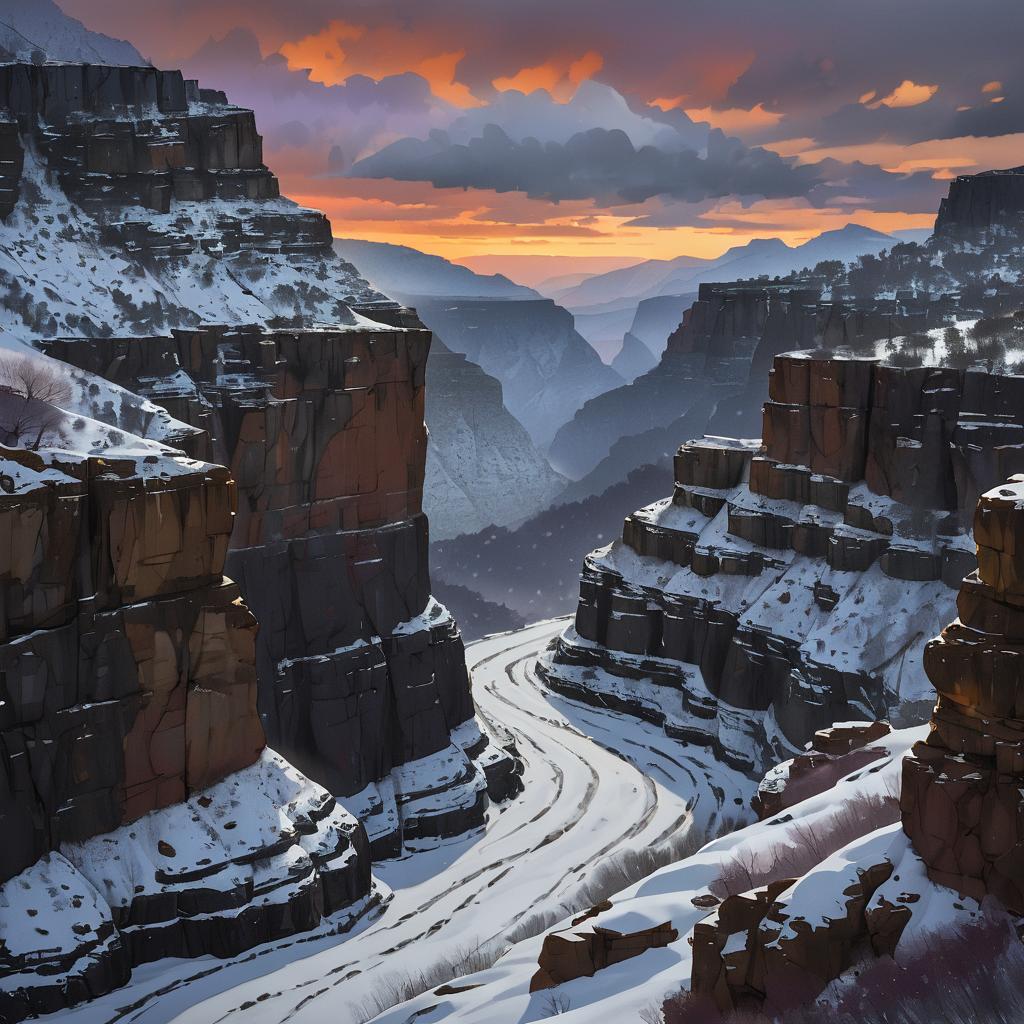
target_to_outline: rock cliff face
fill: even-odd
[[[957,176],[951,183],[948,196],[942,200],[935,225],[935,236],[951,241],[990,242],[1002,236],[1018,237],[1024,225],[1024,167]]]
[[[442,338],[449,349],[463,354],[501,382],[506,406],[542,450],[546,449],[557,431],[587,399],[622,384],[622,379],[612,368],[603,363],[594,349],[574,330],[572,315],[548,299],[518,300],[402,296],[414,305],[426,324]]]
[[[0,68],[0,99],[25,162],[18,200],[0,233],[9,326],[52,355],[146,396],[198,430],[195,451],[230,468],[240,494],[227,545],[227,566],[261,626],[254,653],[262,720],[271,744],[360,815],[379,854],[426,837],[454,834],[481,823],[488,796],[503,797],[518,786],[515,760],[477,729],[459,632],[447,612],[429,597],[426,520],[421,511],[426,436],[423,424],[425,366],[431,336],[413,316],[379,294],[332,251],[330,226],[323,216],[278,198],[277,180],[264,165],[252,115],[171,71],[51,64]]]
[[[503,404],[501,383],[461,354],[450,351],[439,338],[434,337],[427,368],[426,417],[430,438],[427,454],[424,506],[431,522],[431,541],[441,541],[494,526],[513,526],[548,506],[566,484],[535,446],[526,431]]]
[[[943,369],[905,369],[813,351],[776,357],[764,412],[764,443],[711,438],[685,444],[676,458],[676,493],[627,517],[621,541],[592,553],[584,563],[576,621],[544,666],[550,685],[586,700],[608,701],[664,724],[666,731],[690,742],[715,744],[723,760],[747,770],[759,770],[797,751],[815,730],[847,718],[923,721],[932,700],[920,659],[921,642],[949,618],[958,581],[974,566],[974,550],[965,529],[978,494],[1024,464],[1024,398],[1021,378]]]
[[[339,929],[370,904],[369,846],[363,827],[328,794],[267,750],[257,709],[256,622],[234,583],[222,575],[234,518],[237,491],[226,469],[167,453],[105,458],[0,448],[0,758],[0,817],[5,839],[0,856],[0,1014],[6,1021],[53,1010],[125,983],[133,966],[166,956],[232,955],[255,944],[315,927],[325,915],[336,914]]]
[[[614,470],[620,480],[639,463],[625,439],[650,431],[670,429],[683,415],[702,415],[706,432],[736,436],[755,435],[760,427],[761,406],[767,397],[768,374],[775,356],[785,351],[819,347],[872,353],[878,342],[940,326],[951,307],[944,297],[918,304],[890,300],[866,303],[823,300],[820,282],[774,284],[752,283],[702,284],[698,295],[668,339],[658,366],[627,385],[605,393],[586,403],[558,432],[550,448],[554,465],[576,480],[601,467],[600,480],[607,481]]]
[[[958,615],[925,650],[925,667],[938,695],[927,739],[915,745],[903,771],[902,806],[904,827],[933,879],[979,901],[989,893],[1016,915],[1024,914],[1024,789],[1024,678],[1020,667],[1024,628],[1024,476],[985,492],[979,502],[973,528],[978,547],[978,569],[963,580],[957,602]]]

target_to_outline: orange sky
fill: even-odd
[[[464,7],[448,1],[377,0],[367,5],[326,0],[218,0],[180,0],[157,9],[134,0],[61,0],[65,9],[100,31],[127,37],[160,66],[184,66],[203,48],[243,29],[256,44],[256,61],[274,58],[294,79],[278,92],[338,86],[364,75],[375,83],[411,72],[426,82],[436,122],[383,124],[378,133],[336,141],[348,163],[396,139],[450,123],[459,113],[484,109],[503,91],[544,89],[556,103],[566,103],[588,78],[614,86],[636,106],[677,112],[804,164],[856,161],[935,183],[935,204],[946,180],[960,173],[1023,163],[1024,133],[904,142],[889,129],[907,115],[929,125],[939,103],[945,111],[1006,110],[1013,100],[1017,52],[986,31],[978,18],[965,22],[959,5],[946,1],[929,25],[947,47],[924,65],[913,45],[921,33],[913,8],[925,0],[905,0],[905,9],[889,9],[883,0],[865,0],[875,13],[849,22],[827,7],[808,17],[806,1],[775,10],[728,11],[726,1],[694,0],[684,9],[666,1],[652,23],[652,0],[634,0],[635,7],[563,0],[549,9]],[[855,189],[844,198],[836,187],[818,208],[802,199],[706,202],[683,218],[661,198],[622,207],[588,200],[547,201],[480,188],[435,188],[427,182],[325,176],[331,122],[309,119],[307,143],[293,142],[274,130],[303,116],[302,104],[275,124],[264,94],[247,95],[249,66],[239,67],[230,96],[255,108],[268,162],[288,196],[328,213],[336,235],[399,243],[451,258],[491,255],[597,256],[621,259],[671,258],[683,253],[710,258],[753,238],[776,236],[793,245],[852,221],[887,232],[932,226],[931,189],[916,192],[916,206],[898,207],[909,189],[876,204]],[[827,136],[817,128],[836,113],[855,126],[848,137],[881,141],[823,145],[804,135],[842,138],[842,128]],[[217,87],[221,62],[204,65],[205,84]],[[690,226],[653,226],[683,220]]]

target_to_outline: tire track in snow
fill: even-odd
[[[703,765],[667,740],[660,728],[554,695],[540,685],[533,660],[564,624],[564,620],[538,624],[512,634],[488,638],[468,648],[478,712],[489,727],[514,739],[524,763],[525,794],[492,811],[484,833],[379,866],[378,874],[396,890],[389,911],[346,940],[323,938],[277,944],[213,966],[209,960],[146,968],[144,980],[63,1017],[60,1024],[170,1024],[349,1024],[359,1004],[400,972],[415,973],[450,958],[459,945],[483,945],[529,915],[556,905],[575,892],[581,876],[604,858],[630,846],[660,844],[690,826],[698,804],[716,800]]]

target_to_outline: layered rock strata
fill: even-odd
[[[191,451],[230,467],[240,498],[228,545],[228,569],[261,624],[255,652],[262,722],[272,745],[356,811],[367,824],[376,853],[397,852],[405,842],[454,834],[481,824],[488,799],[516,790],[517,762],[476,727],[461,639],[452,618],[429,597],[426,520],[421,510],[425,450],[424,375],[431,336],[412,314],[381,296],[333,252],[327,218],[278,198],[277,180],[264,164],[253,115],[174,72],[68,64],[9,65],[0,70],[0,104],[10,115],[25,162],[20,198],[3,229],[3,253],[18,251],[7,303],[22,330],[51,355],[144,395],[196,429]],[[85,246],[93,263],[88,293],[80,286]]]
[[[684,445],[677,456],[675,495],[626,517],[621,541],[593,553],[584,561],[576,619],[542,667],[551,685],[578,697],[624,708],[663,724],[668,733],[690,742],[713,743],[723,759],[745,770],[761,770],[796,753],[815,731],[835,721],[862,718],[911,722],[925,718],[933,700],[921,663],[920,644],[949,618],[958,581],[974,567],[974,550],[965,528],[978,493],[1024,464],[1024,398],[1021,379],[971,371],[896,368],[871,359],[812,352],[776,357],[764,412],[764,443],[709,438]]]
[[[902,804],[904,826],[933,879],[979,901],[989,893],[1014,913],[1024,915],[1024,672],[1021,667],[1024,638],[1024,475],[982,494],[973,526],[978,549],[978,568],[963,581],[957,600],[958,617],[926,646],[924,666],[938,694],[929,734],[904,762]]]
[[[256,622],[233,582],[222,575],[235,513],[236,488],[226,469],[165,453],[119,458],[82,457],[71,452],[0,449],[0,816],[5,838],[0,854],[0,1014],[6,1021],[53,1010],[124,984],[133,966],[164,956],[232,955],[255,944],[315,927],[325,915],[354,912],[370,898],[369,849],[363,827],[329,795],[265,747],[257,709]]]
[[[1024,799],[1022,793],[1024,725],[1020,697],[1022,681],[1017,647],[1024,638],[1020,619],[1024,606],[1024,475],[981,494],[974,522],[979,567],[961,582],[956,617],[925,649],[924,665],[938,695],[926,737],[913,743],[902,762],[899,808],[901,826],[885,826],[847,845],[809,871],[785,878],[786,869],[818,857],[827,829],[799,831],[801,846],[772,853],[771,882],[747,889],[753,878],[749,863],[740,874],[744,880],[693,931],[692,991],[710,996],[721,1010],[769,1008],[778,1012],[815,998],[824,986],[867,956],[898,956],[904,931],[918,918],[928,920],[928,907],[918,907],[927,877],[935,890],[945,886],[947,909],[930,924],[946,939],[974,921],[984,900],[990,922],[1019,921],[1024,909]],[[770,772],[759,789],[760,815],[780,825],[791,816],[781,813],[839,785],[846,787],[891,759],[887,726],[876,722],[858,729],[846,724],[817,735],[814,750]],[[877,813],[870,805],[841,807],[850,826]]]

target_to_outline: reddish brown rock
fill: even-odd
[[[1003,901],[1011,913],[1024,913],[1024,645],[1021,641],[1021,619],[1024,607],[1021,573],[1024,530],[1024,477],[1018,477],[980,496],[974,530],[979,548],[979,570],[965,581],[957,604],[962,615],[926,647],[925,667],[939,695],[927,741],[914,745],[913,756],[905,760],[901,804],[904,826],[933,879],[979,900],[989,893]]]
[[[647,950],[667,946],[678,938],[678,932],[669,921],[651,928],[625,933],[595,926],[588,932],[551,932],[545,936],[538,962],[538,970],[531,979],[530,992],[540,991],[582,977],[591,977],[599,970],[640,955]]]
[[[0,552],[0,606],[18,614],[5,616],[6,640],[0,647],[0,812],[8,839],[0,863],[0,882],[62,842],[82,840],[171,804],[256,761],[265,743],[256,705],[255,621],[222,571],[233,518],[234,484],[223,468],[169,457],[114,461],[61,454],[46,457],[4,450],[12,488],[0,496],[0,518],[12,543]]]

